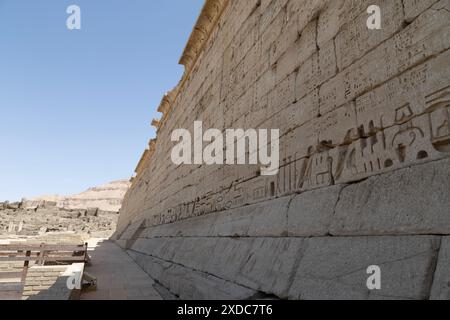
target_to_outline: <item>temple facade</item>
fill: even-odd
[[[158,132],[143,155],[122,206],[115,239],[151,277],[173,294],[184,299],[247,299],[268,297],[283,299],[450,299],[450,79],[450,0],[207,0],[180,60],[186,71],[178,85],[164,96],[158,109],[163,117],[152,121]],[[193,130],[194,121],[202,121],[205,128],[217,128],[223,132],[230,128],[280,130],[280,168],[276,176],[264,176],[258,165],[175,165],[171,160],[171,133],[178,128]],[[382,25],[380,30],[369,29],[366,23],[370,16],[366,9],[375,3],[380,7]],[[368,280],[372,266],[379,267],[380,288],[371,289]]]

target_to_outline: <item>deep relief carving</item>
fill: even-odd
[[[450,154],[450,85],[426,96],[422,114],[414,113],[409,103],[395,108],[392,119],[386,122],[393,124],[388,127],[383,124],[384,115],[380,116],[379,122],[369,121],[367,126],[348,128],[338,143],[330,141],[321,141],[318,145],[310,146],[307,156],[296,159],[294,154],[284,159],[278,175],[274,177],[258,177],[242,182],[236,182],[216,193],[211,192],[190,202],[184,203],[153,217],[148,221],[149,225],[165,224],[213,213],[296,193],[332,185],[346,183],[366,178],[372,175],[390,171],[427,160],[441,158]]]
[[[161,121],[157,119],[153,119],[151,125],[157,129],[158,131],[161,125]]]
[[[429,115],[429,124],[431,128],[431,141],[434,147],[437,151],[450,153],[450,86],[449,86],[426,97],[426,110]]]
[[[163,114],[163,118],[167,115],[171,108],[176,98],[177,93],[177,89],[175,89],[165,94],[164,97],[163,97],[159,107],[158,107],[157,111]]]
[[[285,4],[275,1],[270,3],[236,1],[218,24],[219,19],[229,1],[208,0],[196,25],[180,62],[185,66],[185,74],[176,88],[164,96],[158,109],[164,116],[153,123],[159,130],[158,154],[151,145],[136,169],[140,173],[131,189],[124,220],[148,218],[147,226],[171,223],[328,186],[353,182],[375,175],[450,156],[450,75],[448,67],[448,11],[431,9],[402,30],[396,29],[404,20],[402,7],[395,7],[398,21],[392,21],[389,39],[368,39],[366,31],[353,23],[366,9],[361,1],[343,1],[342,13],[330,20],[335,26],[325,27],[319,13],[319,27],[311,29],[311,36],[319,45],[318,51],[307,54],[295,71],[290,58],[270,69],[272,53],[268,51],[276,40],[277,56],[284,56],[286,48],[279,46],[282,31],[288,35],[294,20],[283,26],[278,23],[286,19],[279,12]],[[202,119],[209,127],[228,128],[264,126],[268,128],[280,128],[281,164],[278,176],[261,177],[251,168],[233,166],[216,169],[188,166],[174,167],[168,159],[170,129],[188,127],[197,119]],[[310,8],[290,0],[291,6],[300,6],[294,11],[288,6],[287,18],[304,17]],[[358,39],[357,49],[352,47],[353,39]],[[309,39],[305,31],[300,42]],[[341,28],[347,20],[349,26]],[[385,4],[392,6],[400,1]]]

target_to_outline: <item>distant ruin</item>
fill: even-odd
[[[118,214],[125,193],[129,186],[129,182],[121,180],[87,190],[88,191],[72,196],[49,196],[37,198],[30,200],[24,199],[20,202],[9,203],[9,202],[0,203],[0,235],[35,236],[47,233],[71,232],[83,235],[87,238],[91,237],[106,238],[110,237],[116,229]]]
[[[125,198],[114,238],[159,284],[175,295],[187,299],[247,299],[270,296],[285,299],[450,299],[450,192],[450,0],[376,0],[383,15],[382,30],[370,30],[366,25],[368,7],[375,2],[364,0],[207,0],[180,61],[185,67],[185,73],[177,87],[164,96],[158,109],[163,118],[152,121],[158,132],[139,162],[132,185]],[[175,165],[170,161],[171,133],[178,128],[190,128],[193,121],[203,121],[204,128],[251,128],[280,129],[281,170],[276,177],[262,176],[258,166],[194,165]],[[368,267],[380,266],[384,284],[380,290],[367,289]]]

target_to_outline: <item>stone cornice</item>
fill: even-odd
[[[176,97],[177,93],[177,92],[175,89],[165,94],[157,110],[159,112],[163,114],[163,116],[167,114],[169,111]]]
[[[158,131],[161,125],[161,120],[155,119],[153,119],[151,123],[151,125],[157,129]]]
[[[225,9],[230,2],[230,0],[206,0],[205,5],[204,5],[181,57],[179,63],[185,67],[185,70],[182,78],[179,84],[171,91],[164,96],[158,108],[158,112],[164,113],[163,114],[160,125],[164,124],[168,117],[172,107],[176,100],[180,91],[191,72],[206,44],[214,28],[217,24]]]
[[[207,41],[224,10],[229,2],[229,0],[207,0],[202,10],[185,48],[179,63],[185,66],[186,73],[189,73],[197,60]]]
[[[149,148],[150,152],[151,153],[153,154],[156,150],[156,139],[151,139],[153,140],[150,140],[149,144]]]

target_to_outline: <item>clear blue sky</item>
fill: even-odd
[[[0,0],[0,200],[13,200],[45,194],[71,194],[112,180],[130,178],[141,155],[155,133],[150,124],[152,117],[159,117],[156,110],[164,93],[174,87],[181,77],[184,68],[177,63],[205,0],[45,0]],[[66,29],[67,7],[72,4],[80,6],[82,14],[82,31]]]

